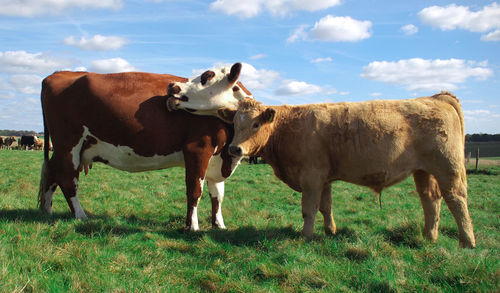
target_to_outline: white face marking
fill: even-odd
[[[121,170],[132,172],[136,172],[161,169],[177,166],[184,167],[184,159],[182,151],[175,152],[166,156],[160,155],[156,155],[149,157],[141,156],[135,153],[133,149],[127,146],[116,146],[101,140],[88,131],[88,128],[84,126],[84,133],[96,139],[97,143],[85,150],[81,158],[81,165],[83,166],[92,164],[92,158],[99,157],[108,162],[108,165]],[[81,138],[80,149],[82,143],[84,138]]]
[[[203,85],[201,83],[201,75],[190,78],[187,83],[182,83],[176,82],[175,85],[181,89],[179,93],[174,96],[179,97],[185,96],[188,97],[188,101],[180,101],[178,106],[181,110],[187,108],[197,110],[192,114],[217,116],[217,110],[224,107],[231,108],[237,108],[238,104],[238,101],[251,96],[246,94],[241,87],[236,84],[236,82],[232,83],[228,81],[228,75],[231,69],[227,67],[221,67],[223,68],[211,69],[211,71],[215,73],[214,77]],[[234,92],[233,90],[234,85],[240,89]]]

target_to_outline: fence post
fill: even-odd
[[[476,164],[475,169],[477,170],[478,169],[479,155],[479,148],[477,148],[476,155]]]

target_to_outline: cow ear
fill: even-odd
[[[264,122],[266,122],[270,123],[274,121],[275,116],[276,112],[275,110],[271,108],[267,108],[264,112],[263,114],[263,118]]]
[[[235,63],[231,68],[230,72],[228,75],[228,80],[231,85],[233,85],[238,79],[241,71],[242,65],[241,63]]]
[[[228,108],[221,108],[223,109],[219,109],[217,112],[218,117],[225,122],[231,124],[233,124],[233,120],[235,115],[237,111],[236,110],[232,110]]]

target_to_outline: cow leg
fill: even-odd
[[[336,227],[333,216],[332,209],[332,203],[331,184],[326,184],[323,189],[321,194],[321,198],[320,205],[319,209],[322,214],[324,218],[324,229],[326,234],[328,235],[332,235],[336,233]]]
[[[188,145],[184,150],[184,154],[186,173],[187,208],[186,229],[192,231],[198,231],[199,229],[197,208],[203,191],[203,185],[206,172],[211,157],[214,152],[213,148],[205,147],[210,144],[200,144],[200,142],[196,142],[192,145]]]
[[[57,184],[55,179],[54,168],[50,166],[54,164],[50,160],[44,162],[42,167],[40,184],[39,191],[39,196],[38,194],[40,208],[44,213],[51,214],[52,212],[52,206],[53,194],[57,188]]]
[[[436,180],[432,175],[424,171],[416,171],[413,175],[417,191],[419,195],[424,213],[425,222],[424,227],[423,236],[433,242],[436,242],[438,237],[438,230],[440,218],[441,196]]]
[[[302,232],[303,236],[307,238],[312,238],[314,231],[314,225],[315,217],[319,207],[321,196],[322,188],[317,186],[307,186],[303,188],[302,199],[302,215],[304,220],[304,224]]]
[[[221,206],[223,201],[224,195],[224,181],[220,182],[214,182],[207,179],[207,184],[212,204],[212,217],[211,219],[213,228],[226,229],[223,219],[221,210]]]
[[[203,191],[203,187],[204,179],[200,176],[192,174],[186,174],[187,205],[186,229],[192,231],[199,231],[198,215],[197,208]]]
[[[437,177],[437,178],[442,195],[447,205],[454,217],[458,227],[459,235],[459,247],[474,248],[475,246],[475,240],[472,222],[469,214],[467,200],[467,190],[465,174],[465,170],[461,170],[462,172],[453,176],[447,176]]]
[[[88,219],[88,218],[81,206],[80,202],[78,198],[78,185],[79,175],[78,166],[74,166],[72,156],[68,152],[68,156],[63,157],[53,154],[52,160],[58,162],[56,169],[56,181],[63,193],[72,213],[76,219],[80,219],[84,220]]]

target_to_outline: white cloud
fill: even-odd
[[[340,0],[311,0],[307,1],[299,0],[253,0],[249,1],[233,0],[216,0],[210,4],[210,9],[214,11],[218,11],[228,15],[235,15],[241,18],[251,18],[256,16],[263,11],[269,11],[272,15],[283,16],[295,11],[303,10],[308,11],[316,11],[325,9],[340,4]]]
[[[336,17],[328,15],[319,20],[310,31],[310,36],[319,40],[333,42],[355,42],[371,37],[371,32],[370,32],[372,24],[370,21],[361,21],[353,19],[350,17]]]
[[[306,29],[310,26],[308,25],[300,25],[287,39],[286,43],[291,43],[295,42],[299,40],[303,40],[307,39],[308,34],[306,31]]]
[[[300,40],[313,39],[330,42],[357,42],[371,37],[371,29],[372,23],[369,21],[359,21],[348,16],[346,17],[336,17],[331,15],[327,15],[316,22],[313,28],[308,32],[306,32],[307,25],[303,25],[296,29],[292,35],[287,40],[288,43],[294,42]]]
[[[89,69],[93,72],[102,73],[109,73],[126,72],[135,71],[136,69],[127,61],[121,58],[117,57],[117,58],[106,59],[100,60],[96,60],[92,61]]]
[[[469,78],[474,78],[484,80],[493,74],[492,70],[486,67],[487,64],[480,62],[467,61],[459,59],[452,59],[444,60],[438,59],[432,60],[417,58],[395,61],[378,61],[372,62],[363,68],[362,78],[380,81],[391,84],[404,85],[409,90],[432,90],[436,91],[443,90],[452,90],[456,89],[458,84],[465,82]]]
[[[241,73],[239,80],[248,88],[254,90],[258,90],[267,88],[273,84],[276,80],[280,78],[280,74],[276,71],[264,69],[257,69],[251,65],[247,63],[242,63],[243,65]]]
[[[451,4],[447,6],[433,6],[425,8],[418,13],[420,20],[424,23],[439,28],[444,31],[447,30],[462,29],[474,32],[486,32],[500,29],[500,6],[495,1],[492,4],[484,6],[481,10],[475,12],[470,10],[468,6],[458,6],[455,4]],[[483,36],[482,40],[489,40],[487,36]]]
[[[481,39],[483,41],[500,41],[500,30],[495,30],[497,31],[494,31],[482,36]]]
[[[70,66],[73,62],[68,60],[60,59],[49,56],[39,52],[37,53],[29,53],[25,51],[11,51],[1,52],[0,50],[0,71],[12,73],[44,73],[61,69]]]
[[[301,81],[291,80],[284,80],[279,88],[275,90],[275,94],[279,96],[288,96],[307,95],[311,95],[322,91],[321,87],[313,84],[309,84],[305,82]]]
[[[85,50],[105,51],[106,50],[116,50],[121,48],[121,47],[129,42],[126,38],[115,36],[103,36],[98,34],[91,37],[93,38],[87,39],[86,37],[82,37],[80,40],[76,40],[72,35],[64,39],[64,44],[76,47]]]
[[[401,27],[400,30],[402,32],[406,35],[412,35],[417,33],[419,28],[412,24],[408,24]]]
[[[35,95],[40,93],[42,79],[39,75],[21,74],[16,75],[12,75],[8,77],[8,85],[10,89],[15,90],[23,94]]]
[[[267,55],[265,54],[256,54],[258,55],[254,55],[249,58],[252,60],[257,60],[262,59],[267,57]]]
[[[324,58],[318,58],[311,60],[311,63],[318,63],[327,62],[331,62],[333,61],[331,57],[326,57]]]
[[[374,92],[369,95],[376,98],[382,96],[382,93],[376,92]]]
[[[48,14],[52,15],[56,14],[60,14],[67,10],[75,8],[80,9],[117,9],[121,8],[123,4],[121,0],[0,0],[0,15],[12,16],[31,17]]]

